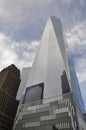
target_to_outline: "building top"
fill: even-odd
[[[7,67],[2,70],[1,71],[0,73],[2,73],[6,72],[11,71],[17,75],[15,76],[19,76],[20,78],[20,70],[13,64],[11,64],[11,65]]]

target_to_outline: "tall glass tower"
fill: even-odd
[[[18,130],[18,128],[22,128],[25,130],[28,128],[28,130],[45,130],[43,129],[49,130],[47,129],[54,130],[63,130],[61,129],[68,130],[77,130],[81,129],[85,130],[86,126],[85,127],[84,114],[84,106],[79,86],[74,68],[69,52],[67,52],[67,46],[65,41],[61,23],[60,20],[53,16],[49,18],[42,36],[41,42],[39,46],[38,51],[33,63],[32,67],[29,72],[28,79],[26,85],[26,89],[23,96],[22,104],[20,104],[16,119],[15,124],[15,129]],[[34,120],[33,121],[31,117],[30,119],[30,111],[31,111],[34,118]],[[22,114],[19,114],[23,118],[19,119],[18,112]],[[83,123],[83,128],[82,125],[78,122],[80,121],[84,122]],[[21,107],[22,108],[22,112],[20,112]],[[22,127],[19,127],[21,123]],[[28,113],[24,115],[25,112]],[[37,119],[37,122],[34,121]],[[27,120],[26,122],[26,118],[27,116]],[[48,123],[45,122],[47,121]]]
[[[70,81],[68,73],[68,64],[67,57],[66,53],[64,40],[63,36],[62,27],[59,19],[57,19],[54,17],[50,17],[46,25],[41,41],[38,51],[33,64],[31,71],[30,71],[26,87],[27,87],[38,84],[43,82],[44,84],[44,92],[43,97],[46,98],[60,95],[65,91],[65,92],[69,92],[71,88],[70,87],[72,86],[67,85],[66,88],[62,86],[62,75],[65,75],[65,78],[67,78],[68,85]],[[64,90],[65,88],[66,90]]]

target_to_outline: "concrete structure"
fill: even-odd
[[[0,72],[0,130],[11,130],[13,125],[14,120],[16,113],[19,102],[19,101],[16,100],[16,96],[17,92],[20,82],[20,72],[14,65],[10,65],[10,66],[4,69]]]
[[[65,41],[60,20],[53,16],[51,17],[50,17],[46,25],[41,41],[38,51],[31,69],[29,73],[28,79],[26,85],[26,89],[22,103],[24,104],[20,104],[20,105],[16,116],[14,128],[16,130],[21,130],[19,129],[26,130],[55,130],[86,130],[86,123],[84,119],[84,106],[81,94],[73,64],[69,53],[67,53],[67,49],[68,49]],[[42,96],[37,97],[37,93],[39,96],[41,92],[44,95]],[[40,84],[42,84],[41,88],[40,89]],[[35,85],[35,90],[34,88]]]
[[[60,96],[52,98],[44,99],[45,102],[43,104],[42,100],[32,103],[22,105],[22,108],[20,105],[19,113],[16,117],[16,126],[15,130],[46,130],[75,130],[79,130],[79,128],[81,128],[80,130],[83,130],[81,126],[79,126],[77,119],[76,107],[75,103],[73,99],[72,93],[70,93],[62,96],[64,97]],[[84,123],[83,128],[85,124],[86,123]]]
[[[25,87],[28,79],[29,73],[31,68],[29,67],[24,67],[21,74],[21,82],[18,90],[17,97],[16,97],[19,101],[21,99],[25,90]]]

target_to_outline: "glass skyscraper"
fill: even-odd
[[[68,49],[65,41],[61,23],[60,20],[53,16],[51,16],[48,20],[42,37],[41,42],[38,49],[37,54],[34,60],[32,67],[29,72],[27,81],[26,86],[25,84],[26,89],[23,95],[23,97],[16,116],[14,127],[15,130],[21,130],[19,129],[26,130],[77,130],[85,130],[86,127],[85,122],[84,106],[79,86],[74,68],[71,58],[70,53],[67,51]]]

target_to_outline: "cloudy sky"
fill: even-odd
[[[49,16],[53,15],[60,18],[62,22],[63,27],[68,43],[69,47],[71,51],[79,82],[83,97],[85,105],[86,105],[86,0],[0,0],[0,70],[1,70],[12,63],[14,63],[21,71],[23,67],[31,65],[32,63],[42,35],[44,27]]]

